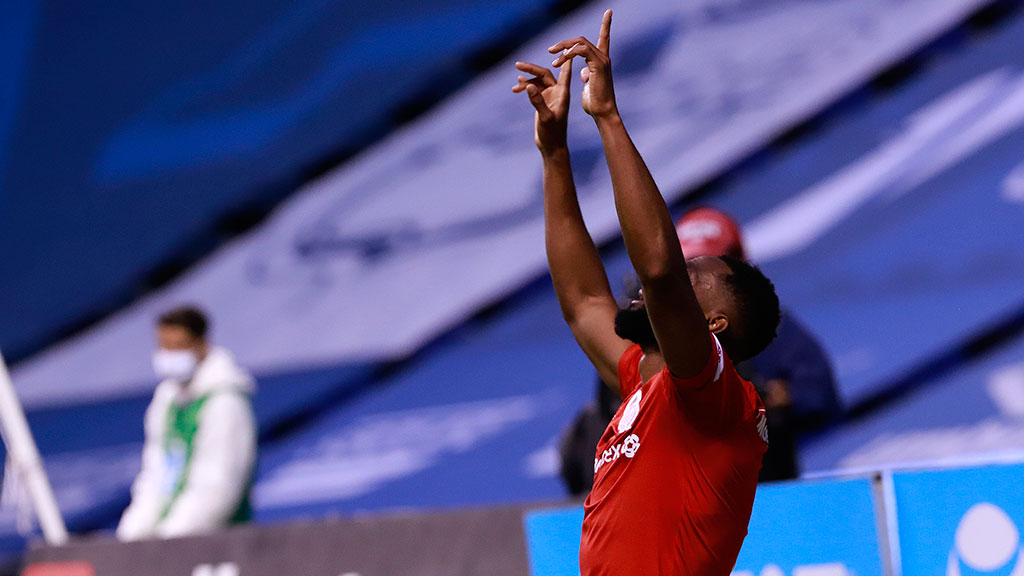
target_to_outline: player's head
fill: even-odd
[[[730,296],[721,302],[722,307],[730,312],[727,317],[730,326],[717,334],[720,341],[735,362],[757,355],[774,338],[779,320],[779,303],[772,284],[757,267],[747,263],[742,234],[738,223],[724,212],[708,207],[702,207],[690,211],[677,221],[676,228],[682,250],[691,271],[696,267],[693,258],[710,257],[722,260],[728,268],[728,272],[719,269],[709,293],[695,289],[706,315],[710,315],[709,305],[704,304],[706,300],[716,300],[714,292]],[[715,330],[714,323],[709,320],[709,325]]]
[[[773,284],[758,267],[728,254],[717,257],[703,257],[687,261],[695,293],[708,321],[710,330],[715,333],[723,347],[733,361],[739,362],[757,355],[775,338],[780,318],[780,304]]]
[[[704,312],[710,332],[715,333],[729,357],[736,363],[757,354],[767,346],[775,336],[780,317],[779,301],[772,283],[756,266],[727,255],[717,257],[701,257],[688,260],[687,265],[694,292]],[[632,301],[628,307],[619,311],[615,320],[615,331],[621,337],[646,347],[657,347],[658,343],[649,319],[641,290],[637,300]]]
[[[708,321],[709,329],[714,332],[731,359],[737,362],[754,356],[766,347],[775,336],[780,316],[779,301],[772,283],[758,268],[745,261],[741,232],[736,222],[726,214],[710,208],[699,208],[686,214],[677,222],[676,227],[695,293]],[[621,310],[616,319],[616,331],[619,336],[644,346],[658,346],[641,294],[627,309]]]
[[[183,382],[189,381],[207,352],[207,342],[206,338],[209,324],[206,315],[196,307],[182,306],[163,313],[157,320],[156,329],[157,350],[153,353],[153,369],[161,379],[171,379]]]

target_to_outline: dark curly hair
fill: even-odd
[[[730,290],[735,301],[739,318],[730,318],[729,327],[718,335],[723,346],[733,361],[738,362],[752,357],[763,351],[775,337],[780,318],[780,303],[773,284],[757,266],[731,256],[724,255],[719,258],[730,267],[732,273],[724,278],[725,284]]]

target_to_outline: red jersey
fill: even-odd
[[[638,370],[643,351],[635,344],[624,353],[617,367],[623,402],[597,446],[593,489],[586,500],[580,555],[582,576],[729,576],[747,532],[762,456],[768,446],[764,407],[753,386],[739,376],[712,333],[712,352],[707,365],[695,378],[677,379],[666,367],[644,384]]]

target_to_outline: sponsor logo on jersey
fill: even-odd
[[[642,389],[638,389],[630,398],[624,410],[616,430],[620,434],[629,430],[635,421],[640,411],[640,405],[642,398]]]
[[[595,474],[605,465],[617,461],[620,457],[633,458],[637,452],[640,445],[640,438],[635,434],[631,434],[619,443],[615,444],[604,451],[600,457],[595,458],[594,470]]]

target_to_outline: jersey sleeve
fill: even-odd
[[[709,431],[732,429],[742,421],[754,419],[756,409],[749,400],[747,387],[753,388],[739,376],[714,334],[709,333],[712,343],[712,352],[706,365],[699,374],[689,378],[677,378],[666,368],[669,380],[674,385],[681,408],[689,414],[692,421]]]
[[[633,393],[640,384],[639,371],[639,363],[643,353],[639,345],[634,344],[625,351],[620,358],[618,366],[618,375],[621,398],[626,399]]]
[[[696,375],[686,378],[679,378],[674,375],[666,368],[665,369],[669,376],[670,380],[677,388],[682,390],[693,389],[702,389],[710,385],[717,383],[721,380],[726,364],[726,357],[722,348],[716,336],[712,333],[708,332],[711,342],[711,348],[712,352],[704,368]]]

